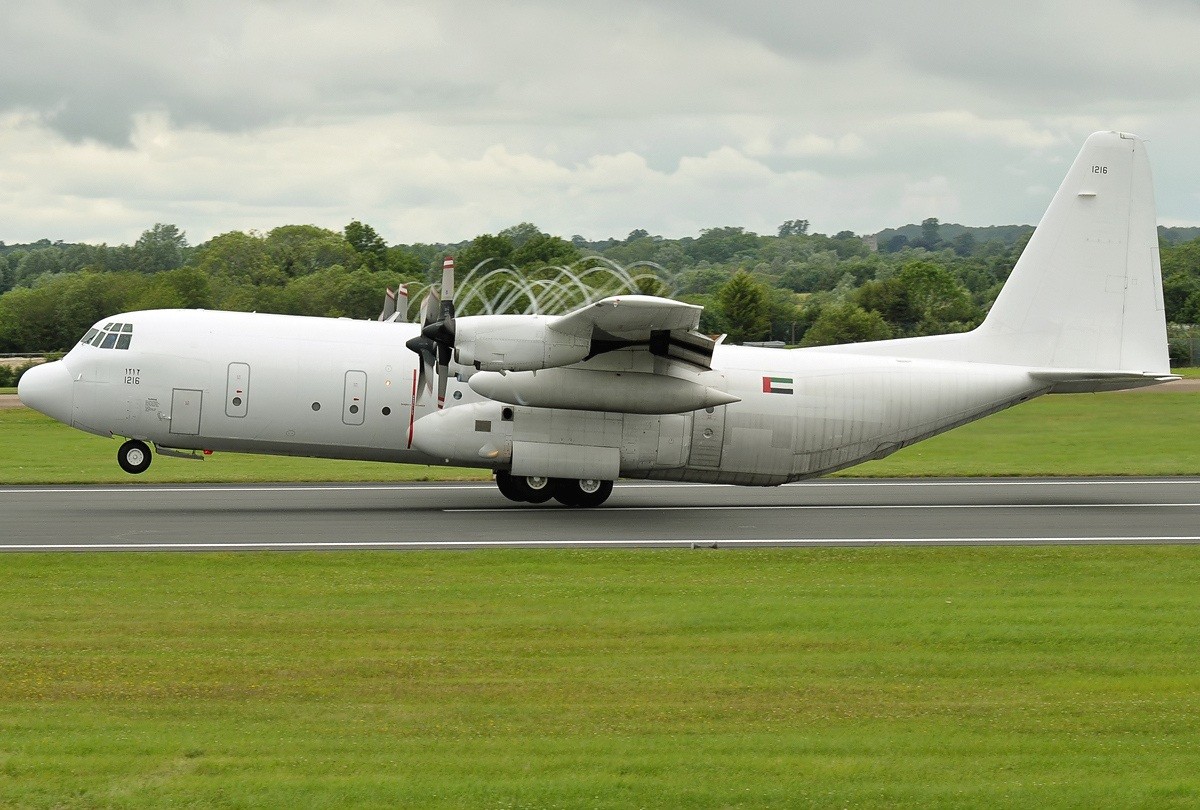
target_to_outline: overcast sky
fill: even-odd
[[[240,0],[200,2],[30,0],[0,4],[0,238],[10,244],[38,238],[129,244],[156,221],[177,224],[194,245],[222,232],[311,223],[339,230],[353,218],[369,223],[390,243],[457,241],[527,220],[561,236],[622,237],[636,227],[674,238],[729,224],[769,234],[785,219],[809,219],[815,232],[869,232],[931,217],[973,225],[1036,223],[1084,138],[1095,129],[1123,129],[1149,138],[1161,224],[1200,226],[1200,4],[1190,0],[838,2],[674,0],[655,2],[301,2]]]

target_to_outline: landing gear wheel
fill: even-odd
[[[495,479],[498,488],[503,496],[513,501],[529,503],[543,503],[552,497],[553,491],[549,479],[542,477],[534,477],[514,476],[506,471],[497,471]]]
[[[606,501],[611,494],[613,487],[613,481],[593,479],[554,479],[554,498],[564,505],[571,507],[586,508],[598,507]]]
[[[526,499],[528,502],[537,504],[544,503],[554,496],[554,489],[551,479],[540,476],[527,476],[524,478],[525,486],[529,489],[529,494]]]
[[[495,473],[495,482],[501,494],[508,499],[517,502],[527,502],[528,488],[525,484],[523,478],[513,476],[506,471],[500,470]]]
[[[152,455],[149,447],[143,442],[135,439],[131,439],[123,443],[118,450],[117,459],[120,466],[124,471],[130,474],[139,474],[148,469],[152,460]]]

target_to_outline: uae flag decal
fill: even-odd
[[[763,393],[788,394],[793,394],[793,378],[777,377],[763,377]]]

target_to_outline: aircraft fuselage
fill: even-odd
[[[484,399],[459,378],[450,377],[444,411],[433,397],[418,391],[419,358],[404,345],[418,330],[411,324],[192,310],[166,310],[116,315],[108,322],[132,325],[126,350],[79,344],[60,363],[69,375],[68,412],[49,413],[74,426],[99,435],[135,438],[167,449],[227,451],[509,469],[519,475],[535,469],[577,478],[643,477],[732,484],[773,485],[817,475],[887,454],[903,446],[1042,393],[1048,388],[1020,367],[719,345],[707,375],[719,375],[724,390],[741,401],[682,413],[651,414],[523,406]]]

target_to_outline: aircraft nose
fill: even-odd
[[[32,367],[22,375],[18,384],[18,396],[23,404],[66,424],[71,424],[73,405],[73,380],[70,372],[60,360]]]

